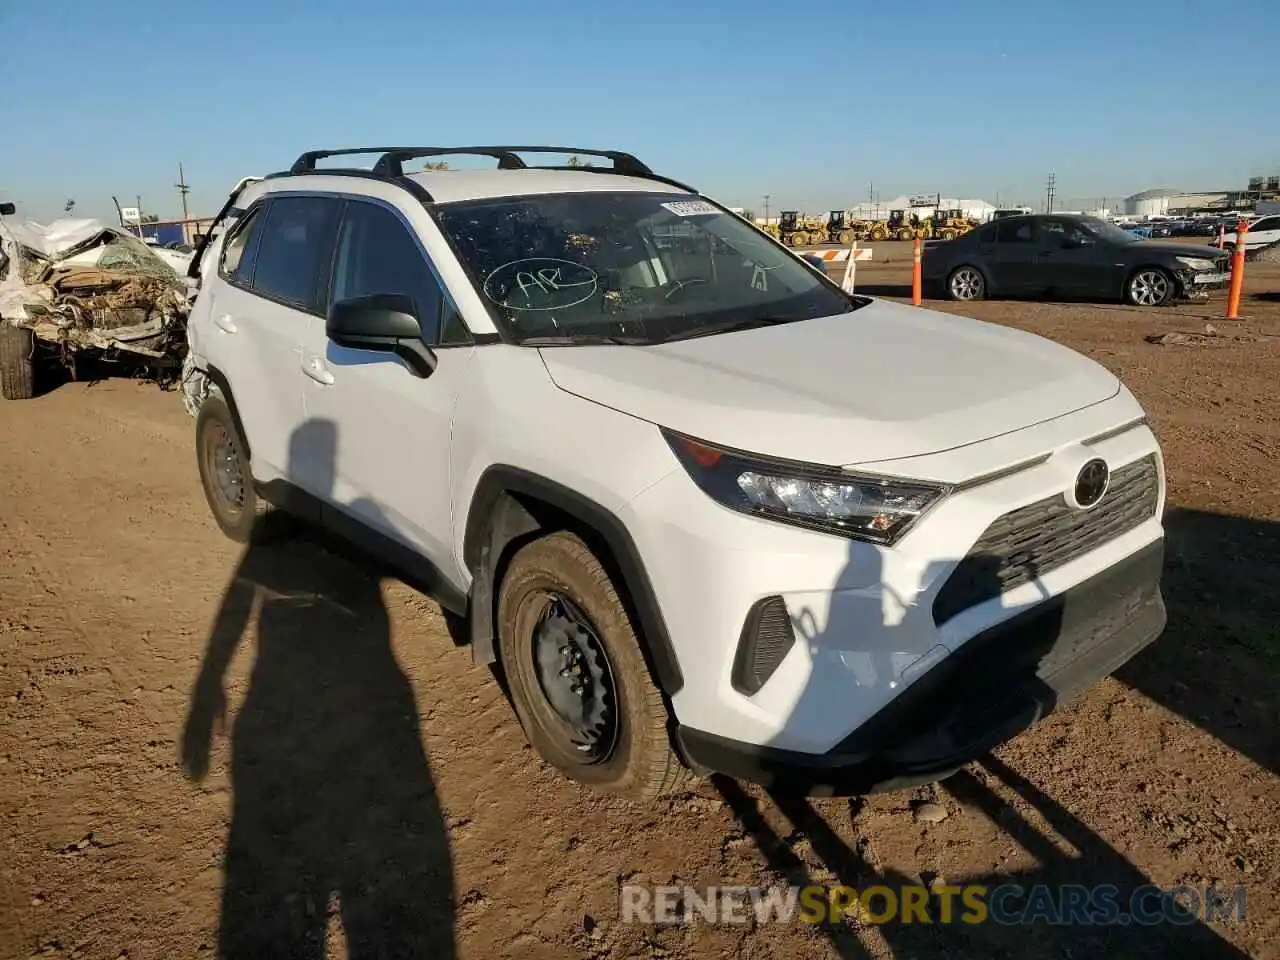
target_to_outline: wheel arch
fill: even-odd
[[[636,545],[625,525],[612,511],[580,493],[550,479],[510,465],[498,464],[485,469],[472,495],[464,532],[463,561],[472,578],[469,601],[470,637],[473,655],[477,663],[493,664],[496,660],[496,609],[498,590],[506,565],[515,551],[532,539],[560,528],[578,533],[592,547],[619,588],[624,605],[635,622],[642,655],[658,687],[668,699],[683,686],[683,678],[659,604]]]
[[[249,437],[241,417],[229,380],[221,370],[213,365],[206,364],[197,368],[216,386],[226,402],[235,427],[239,434],[240,441],[243,446],[246,458],[250,458],[252,454]]]

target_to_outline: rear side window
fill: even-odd
[[[257,240],[260,236],[262,219],[261,206],[248,213],[246,217],[234,226],[224,247],[220,267],[223,276],[240,283],[247,283],[251,281]]]
[[[979,243],[992,243],[996,242],[997,234],[997,223],[991,223],[982,227],[979,231],[977,236]]]
[[[347,204],[338,239],[332,286],[332,300],[336,301],[378,294],[405,294],[413,299],[425,343],[434,344],[440,341],[441,290],[417,241],[397,215],[387,208],[378,204],[352,200]]]
[[[1033,235],[1033,223],[1029,221],[1004,220],[998,223],[998,242],[1003,243],[1031,243]]]
[[[327,273],[342,204],[337,198],[314,197],[279,197],[271,199],[265,213],[258,216],[266,218],[259,229],[261,233],[252,280],[253,288],[264,295],[307,310],[318,311],[321,298],[321,280]]]
[[[1265,217],[1249,228],[1251,232],[1266,231],[1271,231],[1280,229],[1280,217]]]

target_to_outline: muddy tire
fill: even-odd
[[[19,327],[0,319],[0,396],[9,400],[31,399],[34,395],[34,361],[35,341],[33,333],[30,329]]]
[[[244,440],[224,398],[215,391],[204,400],[196,419],[196,452],[201,485],[214,520],[226,536],[239,543],[260,543],[275,538],[285,525],[285,519],[258,495],[254,485]]]
[[[513,556],[500,586],[498,606],[499,656],[515,710],[528,741],[542,758],[574,781],[635,801],[647,801],[675,791],[689,774],[671,747],[666,705],[651,677],[629,615],[607,571],[585,542],[573,533],[559,531],[525,545]]]

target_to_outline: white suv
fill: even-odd
[[[235,192],[192,269],[201,286],[191,319],[187,387],[204,490],[218,524],[240,542],[257,536],[268,503],[305,514],[390,562],[464,621],[476,661],[500,664],[525,735],[542,756],[574,779],[635,798],[671,790],[686,770],[721,773],[812,792],[864,792],[940,778],[988,750],[1131,657],[1162,631],[1163,463],[1157,442],[1132,394],[1105,368],[1053,342],[1012,329],[849,294],[727,208],[617,152],[520,147],[387,149],[372,169],[317,169],[317,159],[366,151],[321,151]],[[409,160],[460,152],[495,159],[497,169],[403,172]],[[521,155],[577,153],[605,165],[528,167]]]

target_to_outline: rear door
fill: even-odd
[[[990,275],[988,279],[999,294],[1025,294],[1037,290],[1036,272],[1035,224],[1032,220],[1018,217],[1000,220],[996,224],[996,242],[993,249],[993,254],[988,260]]]
[[[223,372],[231,386],[250,449],[254,475],[262,481],[288,475],[290,467],[290,437],[304,416],[300,365],[301,344],[308,317],[319,307],[321,270],[331,254],[338,209],[332,201],[316,196],[269,195],[248,211],[228,236],[218,267],[220,282],[211,286],[208,310],[212,340],[204,346],[211,363]]]

